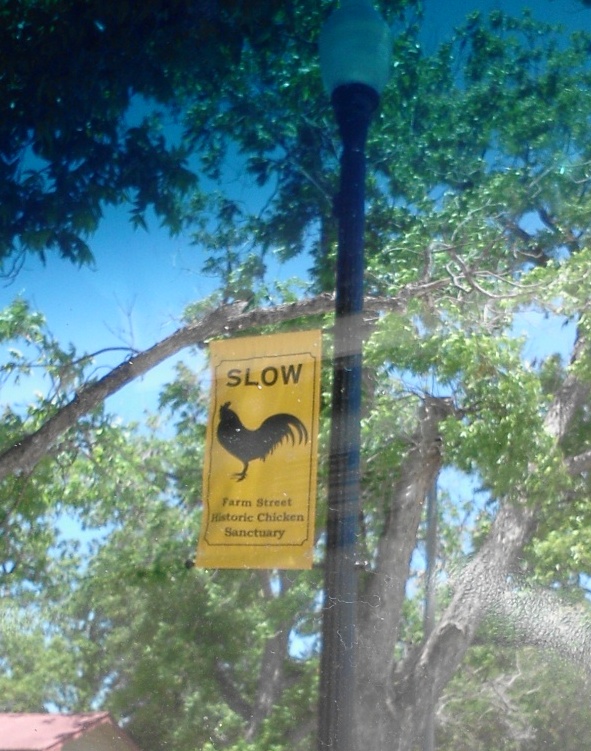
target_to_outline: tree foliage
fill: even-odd
[[[366,361],[363,461],[357,707],[359,746],[415,751],[430,707],[437,707],[438,748],[516,749],[580,747],[589,731],[585,704],[591,637],[588,623],[590,367],[588,299],[591,78],[588,34],[565,35],[525,14],[517,20],[500,12],[472,14],[452,38],[428,56],[421,48],[419,5],[403,2],[386,9],[397,26],[393,75],[369,141],[366,291]],[[141,747],[247,751],[309,747],[314,733],[322,579],[322,535],[326,496],[326,461],[321,462],[317,564],[311,572],[203,571],[187,567],[201,515],[200,478],[207,398],[200,375],[181,363],[173,380],[162,387],[160,409],[141,426],[124,424],[106,411],[103,400],[164,359],[217,337],[320,324],[330,348],[336,231],[331,202],[337,182],[339,146],[330,112],[321,94],[313,40],[327,6],[303,4],[279,14],[273,35],[250,28],[252,39],[211,87],[198,65],[187,79],[203,81],[195,90],[173,75],[149,96],[181,107],[185,138],[220,193],[192,195],[193,236],[206,255],[205,269],[220,276],[220,294],[189,308],[181,329],[143,353],[134,352],[100,379],[93,376],[93,357],[58,345],[40,316],[19,299],[0,317],[0,335],[8,348],[2,374],[8,385],[42,371],[44,395],[24,405],[6,405],[0,435],[2,594],[1,680],[4,710],[108,708],[125,721]],[[438,478],[443,487],[439,508],[437,618],[431,631],[423,626],[425,496]],[[306,251],[312,254],[311,285],[306,294],[266,280],[266,257],[273,251],[285,259]],[[238,158],[264,198],[253,212],[224,191],[225,167]],[[533,343],[532,318],[562,322],[564,341]],[[179,75],[187,63],[181,37],[170,68]],[[321,445],[326,448],[328,400],[324,395]],[[83,534],[81,543],[64,533],[64,518]],[[162,40],[176,38],[167,21],[157,28]],[[149,5],[144,23],[155,20]]]
[[[79,264],[93,260],[88,240],[97,227],[106,206],[128,203],[135,226],[145,226],[148,208],[174,232],[183,224],[182,198],[195,186],[196,174],[186,163],[190,152],[183,140],[168,138],[161,117],[166,109],[168,122],[178,113],[188,91],[195,100],[207,99],[215,107],[215,86],[239,60],[244,41],[257,45],[266,35],[259,22],[262,16],[267,22],[277,14],[279,3],[269,0],[254,3],[193,1],[188,0],[104,3],[93,0],[5,0],[0,9],[0,66],[3,84],[0,99],[0,259],[7,274],[25,251],[43,257],[51,250]]]

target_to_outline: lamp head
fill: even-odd
[[[380,95],[385,87],[389,76],[392,51],[392,38],[390,28],[374,8],[369,0],[341,0],[341,5],[326,21],[321,30],[319,40],[320,64],[322,78],[326,89],[331,94],[340,86],[357,83],[367,85]]]

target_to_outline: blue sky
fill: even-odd
[[[64,343],[72,342],[78,349],[89,351],[130,343],[141,350],[172,333],[179,325],[183,309],[189,303],[200,299],[215,290],[216,282],[201,274],[202,252],[191,243],[188,236],[172,237],[153,222],[149,232],[133,229],[127,220],[128,208],[107,210],[101,227],[90,243],[97,262],[95,268],[78,268],[49,254],[46,266],[30,257],[12,284],[0,286],[0,306],[4,306],[19,293],[46,315],[51,331]],[[427,22],[424,41],[426,47],[437,44],[474,9],[490,10],[497,9],[518,13],[523,6],[532,5],[537,18],[563,24],[570,29],[588,27],[591,21],[591,10],[584,8],[578,0],[536,0],[530,3],[513,0],[455,0],[445,3],[434,0],[425,0]],[[133,417],[139,417],[144,407],[154,405],[158,389],[172,371],[170,362],[109,401],[109,409],[129,411],[132,406]],[[546,340],[565,342],[569,338],[559,324],[552,324],[532,314],[524,325],[530,334],[537,332]],[[257,198],[241,174],[239,164],[229,166],[228,177],[234,196],[247,204]],[[305,257],[281,271],[282,276],[305,275],[308,262]],[[109,360],[115,366],[121,353],[112,353]],[[549,338],[549,325],[555,325],[554,333]],[[190,362],[191,358],[186,353],[182,358]]]
[[[138,349],[145,349],[170,334],[181,325],[182,312],[189,303],[202,299],[215,289],[216,281],[201,274],[203,254],[191,241],[189,236],[171,237],[153,221],[148,232],[133,229],[127,218],[128,208],[106,210],[102,225],[90,243],[96,262],[94,267],[78,268],[49,254],[46,266],[30,257],[13,282],[0,287],[0,307],[4,307],[17,295],[23,296],[47,317],[49,328],[64,345],[71,342],[82,352],[131,344]],[[426,0],[427,28],[424,37],[425,47],[434,47],[475,8],[486,10],[498,9],[516,13],[527,3],[510,0],[490,0],[479,3],[472,0]],[[160,388],[173,376],[174,358],[107,400],[108,409],[126,419],[141,420],[144,411],[155,409]],[[532,360],[558,350],[566,354],[572,344],[574,328],[533,311],[521,317],[515,328],[515,335],[527,335],[526,358]],[[571,29],[591,26],[591,11],[575,0],[535,0],[536,16],[542,20],[561,23]],[[457,473],[444,475],[443,482],[458,499],[474,496],[474,481]],[[228,177],[239,200],[250,203],[256,198],[240,174],[239,166],[234,165],[234,174]],[[299,262],[293,262],[281,272],[285,278],[299,273],[304,278],[309,262],[304,256]],[[81,537],[79,525],[64,517],[62,531],[65,536]],[[185,352],[179,357],[194,368],[201,369],[204,361],[198,355]],[[33,382],[23,386],[18,397],[21,403],[28,402],[35,386]],[[121,352],[114,352],[103,358],[102,362],[114,366],[121,360]],[[0,396],[0,402],[11,401],[17,391],[6,389]]]
[[[91,241],[91,247],[96,259],[96,267],[77,267],[49,255],[45,266],[35,259],[29,259],[11,285],[0,288],[0,304],[4,305],[17,295],[22,296],[46,316],[50,330],[63,345],[71,341],[81,351],[95,351],[105,347],[131,344],[138,349],[144,349],[173,332],[180,324],[179,320],[185,305],[212,292],[214,283],[198,273],[200,261],[196,249],[189,246],[187,238],[171,238],[167,232],[158,229],[148,232],[133,229],[126,218],[126,210],[107,211],[103,224]],[[148,385],[155,377],[151,375],[133,388],[140,395],[151,390]],[[121,353],[114,353],[109,357],[114,366],[121,357]]]
[[[450,30],[462,24],[467,15],[477,9],[485,13],[497,10],[518,16],[523,8],[531,8],[536,19],[550,23],[563,25],[565,29],[573,30],[591,27],[591,9],[585,8],[579,0],[448,0],[444,3],[439,0],[425,0],[424,5],[425,9],[424,44],[428,49],[438,44],[448,36]]]

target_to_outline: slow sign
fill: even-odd
[[[317,448],[321,354],[321,336],[319,331],[216,341],[210,344],[212,388],[203,481],[204,506],[196,564],[205,567],[232,568],[311,568],[312,562],[316,492]]]

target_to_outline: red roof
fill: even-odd
[[[95,712],[69,715],[42,713],[0,713],[0,751],[75,751],[139,751],[133,742],[113,720],[107,712]]]

